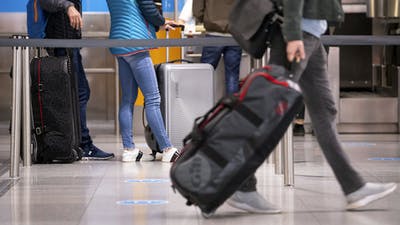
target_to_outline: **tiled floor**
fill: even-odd
[[[0,225],[67,225],[156,224],[173,225],[188,224],[233,225],[237,224],[288,225],[296,224],[315,225],[360,225],[365,224],[400,225],[400,191],[396,190],[394,194],[369,206],[364,212],[348,212],[344,210],[345,200],[331,170],[325,162],[313,136],[295,137],[295,187],[284,187],[282,175],[275,175],[271,164],[264,164],[257,172],[259,191],[269,200],[283,209],[283,213],[276,215],[259,215],[243,213],[225,204],[217,210],[216,216],[204,220],[198,208],[186,206],[183,198],[171,190],[168,172],[171,165],[159,162],[123,163],[117,160],[120,158],[120,140],[110,132],[92,130],[96,144],[103,149],[114,152],[118,155],[117,159],[110,161],[83,161],[70,164],[35,165],[29,168],[21,168],[21,178],[14,183],[10,182],[0,198]],[[400,182],[400,161],[396,160],[400,158],[400,135],[342,135],[341,138],[354,165],[368,181],[381,182]],[[9,135],[1,133],[0,138],[0,157],[6,157],[9,150]],[[4,173],[0,181],[8,181],[8,173]],[[144,146],[143,138],[138,138],[139,146]],[[376,157],[381,160],[369,160]]]

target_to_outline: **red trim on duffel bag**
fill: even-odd
[[[221,112],[224,107],[225,107],[224,104],[220,104],[214,111],[211,115],[206,118],[199,126],[199,129],[203,129],[215,116],[219,114],[220,110]]]
[[[285,87],[289,87],[289,86],[288,82],[285,81],[281,81],[272,76],[267,73],[263,72],[257,72],[253,74],[252,74],[249,76],[240,92],[239,99],[239,101],[242,101],[246,95],[250,86],[252,82],[256,77],[261,76],[272,83]]]

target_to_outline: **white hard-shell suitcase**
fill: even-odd
[[[184,63],[180,64],[172,63],[164,63],[166,64],[161,64],[157,70],[157,76],[161,98],[161,109],[165,124],[167,133],[173,145],[178,149],[183,146],[182,140],[191,131],[195,118],[196,118],[204,114],[207,110],[213,106],[214,102],[214,79],[213,75],[214,71],[213,67],[209,64],[199,63]]]

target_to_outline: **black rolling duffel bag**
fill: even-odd
[[[240,91],[235,95],[222,98],[209,112],[196,120],[193,130],[184,140],[184,146],[181,152],[181,156],[173,163],[170,173],[173,188],[179,191],[187,200],[187,205],[196,205],[201,209],[204,216],[210,215],[234,193],[238,188],[264,161],[268,157],[284,134],[302,104],[302,96],[298,84],[288,79],[289,75],[285,69],[279,66],[272,65],[253,72],[246,77]]]

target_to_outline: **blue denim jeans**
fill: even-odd
[[[131,148],[135,147],[133,140],[132,122],[133,118],[133,109],[137,96],[139,86],[144,96],[145,102],[145,112],[148,123],[156,138],[161,150],[172,146],[167,135],[160,109],[160,103],[161,99],[159,91],[154,67],[148,52],[141,52],[127,56],[118,56],[119,74],[120,81],[122,92],[122,96],[119,114],[120,131],[121,131],[123,146],[125,148]]]
[[[212,65],[216,69],[220,60],[221,56],[223,55],[225,67],[225,83],[226,91],[225,89],[226,94],[231,94],[237,92],[239,89],[239,78],[241,57],[242,51],[241,47],[237,46],[205,46],[202,51],[201,62],[204,63],[208,63]],[[216,36],[206,35],[209,37],[218,37]]]
[[[90,89],[89,85],[83,66],[82,61],[82,57],[80,53],[80,49],[75,47],[72,51],[72,58],[71,56],[72,61],[73,71],[77,74],[78,88],[79,101],[80,109],[81,134],[81,141],[80,145],[85,151],[85,148],[92,144],[92,140],[89,134],[89,130],[87,126],[86,113],[87,107],[87,103],[90,97]],[[62,48],[58,48],[54,49],[54,56],[63,56],[67,55],[66,49]]]

